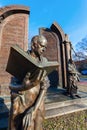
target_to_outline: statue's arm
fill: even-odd
[[[17,84],[11,83],[9,86],[10,89],[14,91],[25,91],[34,87],[39,84],[40,84],[40,83],[43,79],[43,78],[46,74],[46,72],[42,70],[41,69],[38,73],[37,69],[32,75],[28,72],[24,78],[22,83],[21,84]],[[42,77],[42,75],[43,75],[43,76]]]

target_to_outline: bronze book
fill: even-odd
[[[7,64],[6,71],[12,75],[14,76],[21,81],[22,81],[25,76],[27,72],[33,73],[37,70],[46,70],[47,74],[47,75],[57,68],[58,68],[58,64],[59,65],[57,61],[50,61],[52,62],[48,61],[43,63],[39,63],[35,60],[37,59],[32,58],[31,55],[30,55],[22,49],[17,45],[15,45],[10,48],[10,52]]]

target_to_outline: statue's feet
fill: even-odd
[[[76,99],[76,96],[74,94],[70,94],[70,96],[72,99]]]
[[[77,94],[70,94],[70,97],[73,99],[82,98]]]
[[[81,95],[80,97],[77,93],[75,96],[79,98],[81,98]]]

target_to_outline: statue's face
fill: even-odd
[[[37,51],[39,55],[42,55],[45,50],[46,52],[47,44],[43,42],[44,43],[41,43],[37,44]]]
[[[33,50],[36,54],[41,55],[42,55],[44,51],[45,51],[47,47],[47,43],[43,42],[41,43],[39,43],[35,44]]]
[[[43,53],[46,49],[47,45],[47,41],[45,37],[40,35],[41,36],[35,36],[32,40],[32,49],[35,53],[38,57],[39,56],[43,54]]]

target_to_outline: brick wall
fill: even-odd
[[[48,41],[46,52],[44,52],[44,56],[50,61],[58,61],[59,60],[58,57],[58,46],[57,45],[59,41],[57,40],[56,36],[57,35],[53,33],[50,29],[44,28],[40,28],[40,33],[44,35],[47,39],[47,43]]]
[[[29,9],[25,7],[21,6],[11,6],[1,9],[1,13],[0,13],[1,15],[0,16],[3,16],[3,19],[0,24],[0,82],[1,94],[4,95],[2,94],[7,94],[9,90],[8,89],[8,83],[9,85],[11,75],[6,72],[6,67],[7,63],[10,50],[10,46],[15,45],[13,44],[18,44],[19,46],[25,50],[27,50],[28,46],[28,21]],[[3,13],[2,11],[3,9]]]

